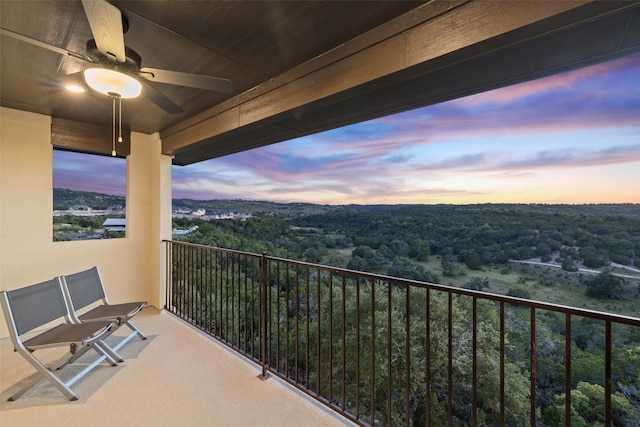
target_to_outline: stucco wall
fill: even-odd
[[[160,308],[164,297],[164,251],[162,238],[171,238],[171,158],[162,155],[158,135],[132,134],[131,153],[127,159],[127,238],[116,239],[58,242],[52,242],[52,148],[50,140],[50,117],[6,108],[0,108],[0,290],[9,290],[46,280],[58,275],[68,274],[97,265],[100,269],[110,300],[117,302],[142,299]],[[7,336],[5,321],[0,321],[0,336]]]

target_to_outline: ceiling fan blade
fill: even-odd
[[[150,85],[144,81],[138,80],[142,86],[142,95],[161,108],[167,112],[171,114],[176,114],[184,112],[184,110],[170,99],[158,91]]]
[[[69,51],[65,49],[34,39],[12,31],[0,27],[0,34],[37,46],[63,55],[68,56],[88,62],[92,62],[90,59],[81,54]]]
[[[144,67],[139,70],[139,75],[150,81],[155,82],[197,88],[225,93],[232,93],[232,82],[227,79],[201,75],[180,72]]]
[[[125,47],[121,12],[117,7],[104,0],[82,0],[82,4],[89,22],[91,30],[97,46],[98,50],[110,60],[124,63],[126,60]]]

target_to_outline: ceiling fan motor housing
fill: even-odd
[[[91,39],[86,42],[86,53],[92,62],[102,65],[109,64],[121,65],[130,71],[137,72],[141,69],[141,57],[138,53],[126,46],[125,47],[126,61],[123,63],[117,63],[114,61],[109,60],[98,50],[95,39]]]

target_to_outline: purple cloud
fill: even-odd
[[[575,168],[607,165],[640,162],[640,144],[633,146],[618,146],[608,147],[601,150],[583,150],[576,148],[551,151],[540,151],[531,156],[520,159],[513,160],[508,163],[493,165],[490,169],[508,170],[517,169],[515,170],[545,168]]]
[[[124,159],[57,150],[53,150],[53,187],[92,192],[121,196],[126,196],[126,163]]]

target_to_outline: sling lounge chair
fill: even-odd
[[[69,387],[106,359],[113,367],[117,364],[110,352],[101,345],[101,341],[115,328],[115,322],[103,321],[86,324],[62,323],[31,338],[22,341],[23,335],[53,321],[67,317],[69,310],[60,279],[57,278],[15,290],[1,292],[0,300],[14,348],[37,370],[39,375],[10,397],[11,402],[44,379],[49,381],[70,400],[77,400],[78,396]],[[74,359],[77,353],[84,353],[90,349],[93,349],[101,356],[66,383],[53,372],[69,362],[55,363],[50,369],[33,354],[39,349],[68,346],[71,355],[70,359]]]
[[[125,324],[132,332],[126,337],[119,341],[116,345],[111,347],[112,352],[122,361],[116,352],[125,344],[137,335],[143,340],[147,338],[130,320],[147,304],[143,301],[118,304],[111,304],[107,298],[98,268],[95,266],[89,269],[74,274],[63,276],[62,280],[70,309],[70,322],[75,323],[83,323],[99,321],[111,321],[116,322],[116,329]],[[95,305],[96,301],[101,303],[81,314],[78,313],[89,306]]]

